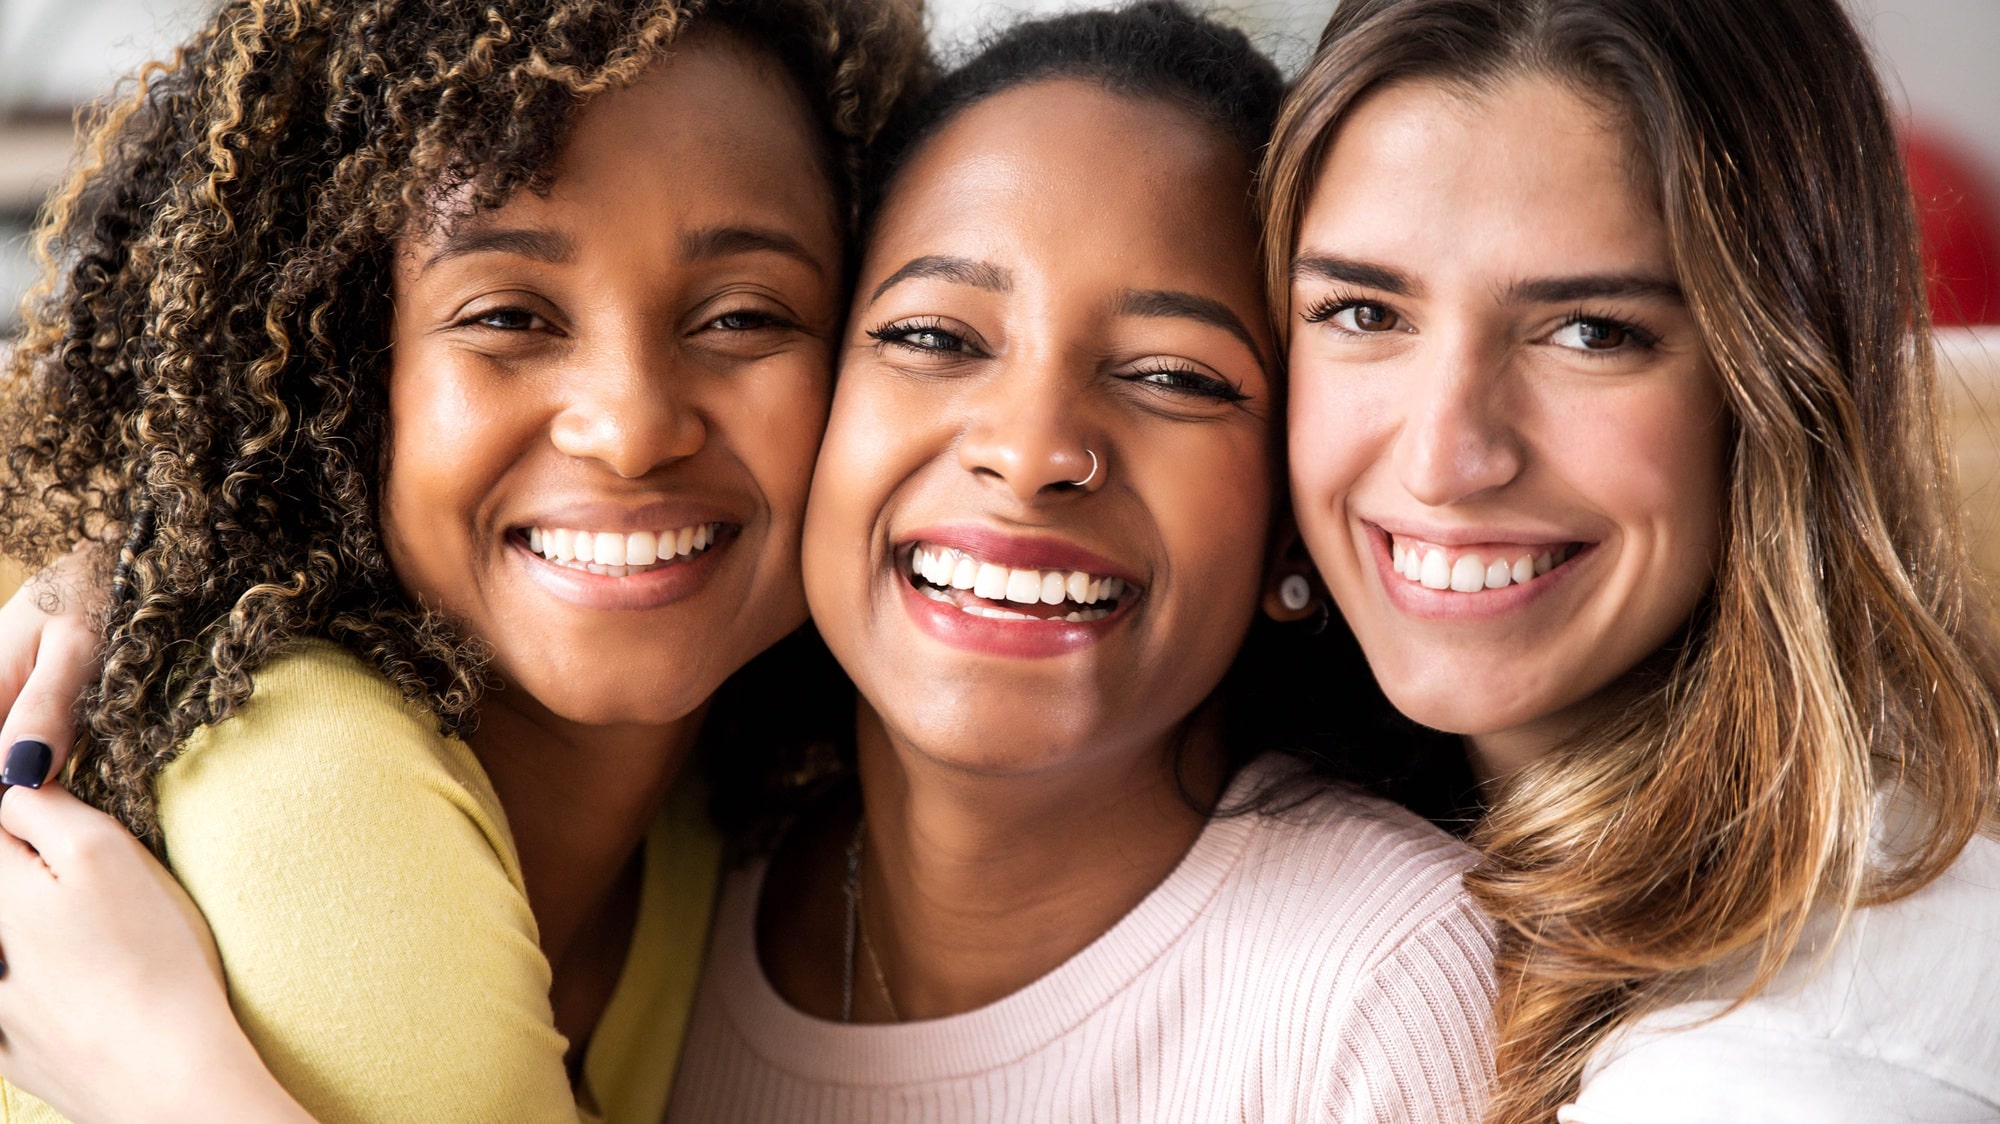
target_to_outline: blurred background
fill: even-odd
[[[1851,11],[1872,42],[1905,122],[1905,154],[1921,204],[1946,381],[1950,392],[1967,509],[1987,571],[2000,578],[2000,321],[2000,60],[2000,0],[1847,0]],[[0,348],[18,325],[18,299],[35,277],[26,237],[36,209],[67,167],[73,146],[72,120],[77,108],[103,96],[145,61],[165,55],[205,16],[214,0],[0,0]],[[1245,29],[1290,73],[1306,58],[1332,0],[1220,0],[1207,5]],[[981,32],[1021,15],[1082,6],[1081,0],[929,0],[934,36],[947,52],[976,41]]]

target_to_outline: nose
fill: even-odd
[[[700,451],[707,438],[707,423],[694,401],[693,373],[673,361],[670,347],[635,343],[584,360],[585,370],[573,370],[565,380],[569,390],[551,426],[551,439],[558,450],[569,457],[597,461],[621,477],[632,479]]]
[[[1108,452],[1105,442],[1086,437],[1080,377],[1053,363],[1023,362],[998,372],[978,391],[958,453],[962,468],[1005,489],[1024,502],[1055,493],[1095,491],[1105,482]]]
[[[1515,407],[1503,360],[1485,353],[1475,340],[1442,346],[1419,371],[1410,371],[1404,390],[1404,417],[1393,452],[1394,467],[1410,495],[1429,506],[1442,506],[1465,501],[1506,485],[1520,476],[1526,458],[1514,417]]]

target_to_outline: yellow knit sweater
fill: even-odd
[[[438,735],[433,721],[359,660],[332,644],[311,641],[257,674],[254,695],[236,715],[193,736],[156,786],[170,867],[208,918],[221,953],[236,1014],[273,1074],[322,1122],[657,1122],[666,1104],[706,940],[721,851],[693,784],[680,785],[647,838],[639,917],[627,963],[587,1051],[581,1088],[570,1088],[548,996],[551,981],[504,814],[481,766],[463,741]],[[60,1120],[46,1105],[0,1083],[0,1119],[9,1124]]]

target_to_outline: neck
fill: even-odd
[[[694,744],[703,714],[702,710],[666,726],[589,726],[562,719],[523,694],[502,689],[490,694],[471,742],[506,813],[544,952],[560,978],[573,948],[602,946],[588,932],[605,913]],[[636,882],[627,877],[625,889],[636,890]]]
[[[865,704],[860,714],[858,746],[867,840],[862,862],[862,924],[881,963],[896,1014],[905,1019],[943,1017],[988,1005],[1040,979],[1105,933],[1165,879],[1196,840],[1207,818],[1187,797],[1210,803],[1219,796],[1223,756],[1216,716],[1204,715],[1186,737],[1179,778],[1168,738],[1086,755],[1048,770],[997,775],[953,767],[898,741]],[[856,996],[881,999],[870,964],[856,968]],[[878,1010],[857,998],[857,1009],[865,1016]]]

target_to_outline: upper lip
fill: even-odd
[[[637,504],[612,502],[599,499],[542,504],[540,512],[515,521],[512,526],[628,533],[672,529],[710,523],[740,524],[742,517],[711,502],[683,500],[658,500]]]
[[[1496,544],[1527,546],[1554,546],[1591,541],[1576,535],[1558,531],[1538,530],[1515,527],[1451,527],[1401,521],[1393,522],[1362,517],[1361,522],[1374,527],[1389,535],[1443,547],[1466,547]]]
[[[1141,584],[1137,576],[1127,567],[1093,551],[1063,539],[1042,535],[1025,535],[980,525],[957,524],[931,527],[911,532],[899,538],[898,547],[907,547],[919,544],[961,550],[986,562],[1018,569],[1082,571],[1099,577],[1117,577],[1132,585]]]

